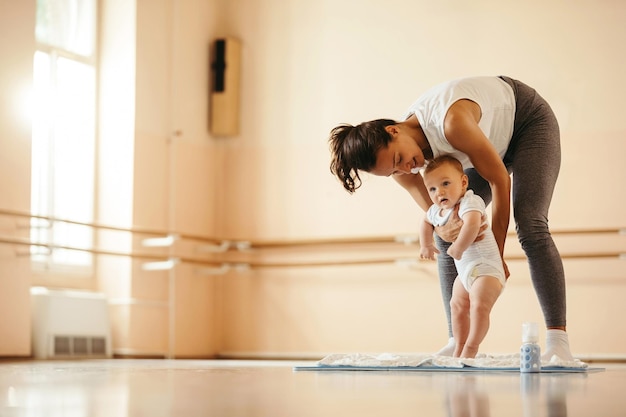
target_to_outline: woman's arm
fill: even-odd
[[[400,173],[400,174],[393,175],[394,180],[407,190],[411,196],[422,209],[423,209],[425,213],[432,204],[432,201],[424,184],[421,174],[404,174]]]
[[[489,183],[492,191],[492,229],[501,254],[503,253],[510,217],[510,198],[511,184],[510,177],[503,162],[495,149],[478,125],[481,115],[481,110],[478,104],[469,100],[459,100],[450,107],[444,121],[444,129],[447,140],[456,149],[468,155],[477,172]]]

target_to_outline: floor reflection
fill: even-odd
[[[511,372],[368,372],[346,371],[324,372],[294,372],[290,365],[219,361],[134,361],[114,360],[98,362],[26,362],[15,364],[0,363],[0,416],[132,417],[137,416],[241,416],[258,415],[311,417],[360,416],[413,417],[417,416],[440,417],[537,417],[622,416],[626,406],[626,396],[616,396],[611,393],[626,381],[626,370],[595,373],[554,373],[522,374]]]
[[[122,374],[106,367],[82,366],[80,361],[69,364],[51,361],[49,362],[32,362],[31,366],[23,364],[17,365],[0,364],[0,415],[32,417],[49,416],[77,417],[126,416],[128,409],[128,389],[127,378]]]
[[[573,395],[585,383],[587,374],[561,374],[529,373],[520,375],[520,389],[523,406],[525,416],[532,417],[543,415],[550,417],[564,417],[568,415],[567,398],[568,393]]]
[[[450,377],[451,382],[448,387],[447,398],[447,410],[450,417],[491,417],[488,390],[474,375],[459,375]]]
[[[583,391],[587,380],[587,375],[578,373],[566,374],[548,373],[515,374],[515,380],[519,382],[519,404],[523,417],[566,417],[568,413],[567,397]],[[447,376],[446,387],[446,409],[448,417],[487,417],[500,415],[500,406],[503,402],[503,395],[508,397],[507,392],[511,392],[510,385],[513,380],[499,378],[494,375],[482,374],[456,374]],[[506,404],[509,408],[513,402],[509,399],[505,399]]]

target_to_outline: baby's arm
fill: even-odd
[[[433,225],[424,218],[421,224],[419,229],[420,249],[420,259],[428,259],[435,260],[435,254],[439,253],[439,252],[434,245],[434,239],[433,237],[434,229]]]
[[[462,216],[463,224],[457,238],[447,251],[448,255],[457,260],[461,259],[463,253],[475,240],[480,231],[482,220],[481,212],[472,210],[467,212]]]

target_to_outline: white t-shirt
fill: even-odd
[[[505,155],[513,133],[515,112],[515,97],[512,88],[501,78],[494,76],[483,76],[457,79],[440,84],[432,88],[417,99],[409,108],[403,120],[408,119],[411,115],[415,114],[431,147],[434,157],[445,154],[452,155],[461,161],[464,169],[474,167],[467,155],[458,151],[449,144],[444,132],[444,120],[450,106],[460,99],[468,99],[477,103],[481,110],[481,118],[479,122],[479,127],[494,146],[502,159]]]

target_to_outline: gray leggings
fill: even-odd
[[[566,326],[566,297],[564,271],[561,258],[551,236],[548,225],[548,212],[559,170],[561,160],[559,127],[556,118],[547,102],[532,88],[518,81],[505,77],[500,77],[514,89],[516,100],[516,108],[513,137],[504,158],[504,162],[508,172],[512,174],[512,196],[513,212],[518,238],[528,259],[532,282],[543,312],[544,320],[547,327]],[[437,246],[440,251],[438,262],[441,290],[448,322],[448,333],[452,336],[450,305],[453,284],[457,274],[453,259],[445,253],[449,243],[435,236]],[[465,171],[469,178],[469,188],[484,199],[487,205],[491,202],[492,196],[489,184],[472,168]]]

